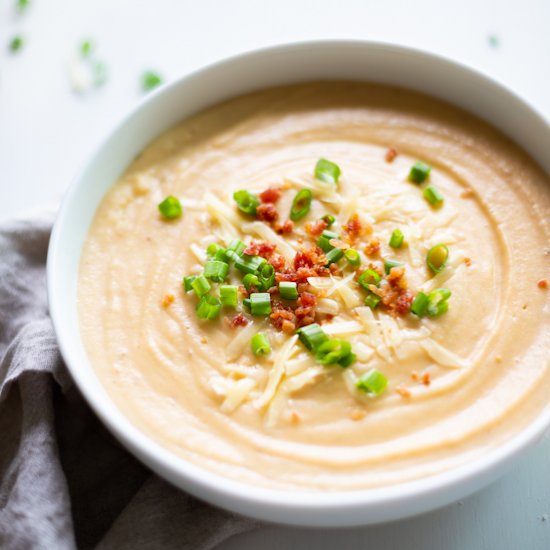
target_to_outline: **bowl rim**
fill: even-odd
[[[337,526],[364,525],[385,520],[380,518],[380,510],[389,509],[397,503],[409,502],[413,511],[396,516],[401,518],[436,508],[465,496],[488,484],[510,467],[518,455],[522,454],[541,438],[550,425],[550,406],[546,406],[529,425],[511,438],[493,448],[480,458],[434,475],[388,486],[353,490],[325,492],[266,488],[228,478],[179,457],[153,440],[132,423],[113,402],[109,410],[105,409],[96,393],[85,384],[81,370],[76,362],[64,332],[63,302],[57,276],[63,252],[60,243],[69,210],[85,174],[91,169],[94,159],[119,130],[139,112],[145,109],[161,96],[182,83],[202,76],[234,62],[279,53],[323,47],[336,48],[366,48],[410,55],[431,62],[447,65],[458,73],[466,72],[491,87],[500,89],[507,97],[544,123],[550,137],[550,125],[543,115],[508,86],[478,70],[456,60],[421,49],[380,41],[327,39],[323,40],[306,40],[272,45],[239,53],[214,62],[182,75],[170,83],[164,84],[145,97],[114,123],[95,148],[82,169],[67,190],[61,203],[49,242],[47,264],[47,286],[50,314],[60,351],[71,376],[87,402],[102,422],[130,451],[159,475],[181,488],[222,507],[266,520],[298,525],[323,526]],[[369,519],[331,522],[326,520],[332,510],[348,511],[360,509],[367,516],[371,512],[374,522]],[[435,504],[412,507],[421,498],[431,499]],[[460,496],[448,500],[443,494],[451,489]],[[310,518],[322,512],[323,521],[315,521]]]

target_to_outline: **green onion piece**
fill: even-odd
[[[233,239],[229,244],[227,248],[227,251],[232,251],[239,255],[240,256],[246,247],[245,243],[244,243],[238,239]]]
[[[266,292],[267,293],[254,293],[250,294],[250,307],[252,315],[261,315],[265,316],[270,314],[272,310],[271,305],[271,298],[270,294]]]
[[[86,40],[81,43],[80,48],[80,53],[82,57],[86,58],[90,56],[94,49],[94,45],[91,40]]]
[[[259,269],[266,261],[263,257],[259,256],[251,256],[244,254],[235,258],[234,259],[235,263],[235,267],[244,273],[256,273]]]
[[[351,353],[346,356],[342,358],[338,361],[338,365],[342,367],[342,368],[346,368],[353,364],[357,358],[356,354],[352,353]]]
[[[362,273],[358,279],[360,286],[369,291],[369,285],[373,285],[378,286],[381,280],[381,276],[375,270],[371,269],[367,269]]]
[[[251,302],[250,298],[246,298],[244,299],[243,300],[243,304],[249,311],[251,308]]]
[[[237,295],[238,291],[237,286],[233,285],[222,285],[219,287],[220,299],[222,306],[237,307]]]
[[[157,73],[153,71],[145,71],[142,75],[141,79],[142,83],[142,89],[147,92],[161,85],[163,81],[161,76]]]
[[[445,267],[449,256],[449,252],[447,246],[443,244],[437,244],[430,249],[427,254],[426,261],[427,265],[432,272],[436,273],[440,273]]]
[[[327,252],[335,247],[330,244],[330,240],[335,239],[339,239],[339,235],[332,231],[324,230],[318,240],[317,245],[325,252]]]
[[[301,189],[295,196],[293,200],[290,213],[290,217],[292,221],[297,221],[304,217],[310,211],[312,198],[312,192],[308,189]]]
[[[428,177],[431,170],[431,166],[422,161],[416,161],[410,170],[408,177],[410,181],[420,184],[424,182]]]
[[[400,248],[403,244],[404,240],[404,236],[401,230],[399,229],[395,229],[392,233],[392,234],[389,241],[389,246],[395,249],[396,249]]]
[[[192,281],[191,285],[197,296],[201,297],[206,294],[210,290],[211,286],[207,279],[204,275],[199,275]]]
[[[325,256],[326,258],[326,265],[330,265],[332,263],[338,262],[343,256],[344,254],[343,250],[339,248],[333,248],[327,252]]]
[[[328,160],[321,158],[316,164],[314,174],[317,179],[324,182],[333,184],[337,184],[341,173],[339,166],[332,162]]]
[[[226,278],[229,271],[229,267],[227,263],[217,260],[210,260],[205,263],[204,270],[204,275],[206,278],[219,283],[223,282]]]
[[[433,291],[428,294],[428,302],[426,310],[426,315],[433,317],[438,316],[448,311],[448,303],[447,301],[451,295],[451,291],[445,288],[441,288]]]
[[[167,219],[174,219],[180,217],[182,214],[182,208],[180,202],[176,197],[172,196],[167,196],[162,202],[158,204],[158,208],[162,216]]]
[[[370,292],[366,297],[364,302],[366,306],[374,310],[379,304],[381,300],[380,296],[372,292]]]
[[[260,281],[257,275],[253,273],[247,273],[243,278],[242,282],[248,292],[253,286],[256,290],[260,289],[261,285]]]
[[[361,259],[359,254],[357,250],[350,248],[346,250],[345,249],[344,254],[347,260],[350,264],[351,265],[355,267],[360,265],[361,263]]]
[[[209,258],[217,259],[218,252],[222,252],[225,257],[225,249],[218,244],[216,243],[212,243],[207,247],[206,251]]]
[[[425,188],[423,192],[424,197],[430,204],[434,206],[438,206],[443,203],[444,197],[440,191],[434,186],[430,185]]]
[[[183,278],[183,284],[185,292],[189,292],[193,289],[192,284],[196,278],[196,276],[187,276]]]
[[[30,0],[17,0],[16,5],[17,6],[17,10],[21,13],[25,11],[29,6],[30,4]]]
[[[402,262],[401,262],[394,260],[389,259],[385,259],[384,261],[384,265],[385,273],[389,274],[392,268],[402,266]]]
[[[423,317],[425,315],[428,304],[428,296],[424,293],[420,291],[416,296],[411,305],[411,312],[419,317]]]
[[[197,317],[202,320],[210,320],[214,319],[219,315],[221,308],[221,304],[219,300],[213,296],[208,294],[201,297],[197,305],[196,309]]]
[[[9,48],[12,52],[16,52],[22,49],[22,48],[24,44],[24,40],[20,35],[13,37],[9,44]]]
[[[268,339],[265,333],[258,333],[252,337],[251,342],[251,348],[254,355],[265,355],[271,353],[271,347]]]
[[[322,329],[319,324],[315,323],[308,325],[301,328],[297,331],[300,340],[304,345],[308,349],[312,351],[316,352],[320,345],[329,340],[329,338],[327,335]]]
[[[242,190],[234,192],[233,197],[238,207],[243,213],[251,215],[256,215],[256,209],[260,202],[257,196],[245,190]]]
[[[265,262],[259,269],[257,273],[260,283],[261,289],[267,291],[275,285],[275,270],[273,266],[269,263]]]
[[[283,282],[285,281],[279,283],[279,290],[281,298],[289,300],[295,300],[298,298],[297,283],[295,282]]]
[[[374,396],[380,395],[385,389],[387,387],[388,381],[386,377],[376,369],[373,368],[360,377],[356,384],[356,388],[361,391],[365,392]]]
[[[323,215],[321,219],[327,223],[327,227],[331,227],[334,223],[335,222],[335,218],[334,216],[330,214]]]
[[[319,345],[316,350],[315,355],[316,361],[324,365],[328,365],[337,364],[351,354],[351,345],[348,341],[340,339],[332,338]]]
[[[107,66],[103,63],[98,61],[93,63],[92,67],[93,77],[93,82],[94,86],[99,87],[105,84],[108,78],[108,73]]]

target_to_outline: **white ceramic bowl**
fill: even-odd
[[[81,249],[96,209],[106,191],[118,178],[135,156],[154,138],[179,121],[224,99],[257,89],[289,83],[323,79],[365,80],[407,87],[439,97],[466,109],[501,129],[525,149],[550,173],[550,126],[523,101],[499,84],[468,68],[433,55],[401,47],[365,42],[325,41],[275,47],[238,56],[215,64],[184,77],[150,95],[113,129],[68,191],[61,208],[51,238],[48,261],[48,289],[51,314],[62,354],[75,381],[92,408],[114,435],[135,455],[161,476],[181,488],[205,500],[234,511],[265,520],[305,526],[338,526],[363,525],[397,519],[427,511],[459,499],[493,481],[522,453],[541,437],[550,423],[550,408],[545,409],[532,424],[514,438],[476,461],[442,474],[395,486],[350,492],[318,493],[277,491],[252,486],[224,478],[185,461],[162,447],[145,435],[118,410],[99,381],[85,353],[80,334],[76,303],[78,271]]]

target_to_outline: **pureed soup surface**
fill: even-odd
[[[321,490],[345,490],[388,485],[437,473],[474,460],[518,433],[542,410],[549,394],[550,311],[548,306],[550,182],[529,157],[500,133],[467,113],[432,98],[399,89],[348,82],[321,82],[260,91],[223,103],[181,123],[154,141],[134,162],[106,195],[95,216],[82,256],[78,296],[82,337],[92,364],[116,404],[144,433],[184,458],[230,478],[273,488]],[[212,260],[229,265],[223,284],[207,279],[213,299],[199,299],[202,289],[184,292],[182,277],[199,275]],[[266,307],[264,281],[244,280],[243,264],[259,254],[275,269],[275,283],[268,266],[264,273],[270,291]],[[159,214],[158,204],[170,195],[180,199],[183,215],[169,221]],[[237,307],[217,305],[221,284],[237,286]],[[294,282],[300,299],[281,300],[279,281]],[[287,224],[295,195],[304,188],[312,193],[294,207],[304,217]],[[264,298],[254,316],[244,300],[255,292]],[[411,182],[410,169],[418,159],[431,167],[415,174],[423,183]],[[251,213],[242,213],[232,195],[242,189],[253,195],[240,204]],[[253,354],[251,338],[263,332],[272,351],[261,345]],[[295,331],[314,322],[313,343]],[[435,270],[427,266],[427,254],[437,244],[435,258]],[[322,230],[332,231],[322,243],[324,250],[316,248]],[[248,249],[226,254],[240,239]],[[331,160],[316,175],[314,170],[320,158]],[[200,315],[215,319],[198,320],[197,304],[204,304]]]

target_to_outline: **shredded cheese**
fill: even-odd
[[[420,342],[420,345],[429,356],[441,366],[449,368],[462,368],[466,366],[466,362],[455,354],[431,338],[428,338]]]
[[[257,235],[264,240],[271,243],[276,244],[278,249],[287,260],[293,260],[297,250],[291,246],[289,242],[278,235],[267,225],[261,222],[257,222],[246,223],[242,228],[244,232],[249,234],[252,233]]]
[[[233,381],[226,393],[226,397],[221,406],[221,411],[225,413],[230,413],[237,409],[246,399],[257,383],[249,378],[244,378],[237,381]]]

